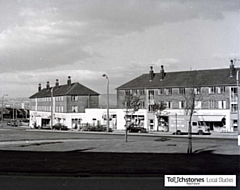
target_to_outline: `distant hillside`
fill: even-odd
[[[115,94],[109,94],[109,107],[112,108],[116,108],[117,106],[117,95]],[[99,107],[104,108],[108,107],[107,106],[107,94],[101,94],[99,97]]]

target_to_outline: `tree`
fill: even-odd
[[[192,127],[191,125],[192,121],[192,117],[195,112],[195,109],[197,104],[202,98],[201,94],[201,90],[200,85],[201,81],[198,76],[198,72],[196,71],[194,71],[189,73],[188,80],[187,80],[189,83],[188,87],[188,91],[184,94],[185,101],[186,103],[184,108],[186,116],[187,115],[189,115],[189,119],[188,134],[188,147],[187,152],[188,154],[192,154]]]
[[[161,112],[166,109],[166,104],[162,101],[158,103],[154,103],[151,107],[152,111],[155,112],[156,118],[157,116],[158,123],[159,125],[160,121],[161,117]],[[159,126],[158,124],[157,127],[157,131],[159,131]]]
[[[124,105],[126,110],[124,111],[126,111],[125,118],[125,140],[127,143],[127,133],[128,129],[131,124],[132,123],[128,124],[128,116],[130,113],[132,118],[132,116],[135,112],[139,110],[140,106],[140,100],[139,96],[131,94],[130,95],[126,95],[124,100],[123,105]]]

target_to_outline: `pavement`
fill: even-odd
[[[219,132],[211,131],[211,133],[210,134],[200,135],[196,134],[191,135],[195,138],[214,138],[231,139],[238,139],[238,132]],[[169,137],[176,136],[180,138],[185,138],[189,135],[185,134],[179,135],[176,135],[171,132],[163,132],[151,131],[153,132],[143,133],[128,133],[128,135],[141,135],[158,136],[167,136]],[[124,134],[125,132],[126,131],[117,130],[115,131],[113,131],[112,134]]]

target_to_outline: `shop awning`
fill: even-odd
[[[220,115],[216,116],[217,115],[205,115],[203,116],[199,116],[200,121],[204,121],[215,122],[221,122],[224,117],[223,115],[218,116]]]

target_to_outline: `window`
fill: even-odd
[[[201,101],[195,101],[195,109],[201,109]]]
[[[222,87],[217,87],[217,93],[220,94],[225,93],[225,86],[220,86]]]
[[[141,109],[145,108],[145,101],[141,100],[140,101],[140,108],[143,108]]]
[[[56,106],[56,112],[62,113],[63,111],[63,106]]]
[[[209,94],[215,94],[216,92],[216,87],[209,87]]]
[[[179,109],[183,109],[185,106],[185,101],[179,101]]]
[[[167,101],[166,104],[166,108],[171,109],[172,107],[172,101]]]
[[[231,104],[231,112],[233,113],[237,113],[238,109],[238,105],[236,104]]]
[[[197,94],[201,94],[201,88],[199,87],[195,88],[194,89],[194,93]]]
[[[218,108],[221,109],[226,109],[226,101],[222,100],[220,101],[218,101]]]
[[[216,102],[217,104],[216,100],[209,100],[208,105],[209,109],[212,109],[216,108]]]
[[[237,102],[238,99],[237,96],[238,98],[237,93],[237,88],[235,87],[231,87],[231,91],[230,96],[231,98],[231,102]]]
[[[164,89],[162,88],[160,89],[158,89],[158,95],[163,95],[164,93]]]
[[[71,101],[76,102],[74,101],[78,101],[78,96],[72,95],[71,97]]]
[[[166,91],[166,95],[172,95],[172,88],[167,88]]]
[[[136,90],[132,90],[132,94],[137,95],[138,93],[138,91]]]
[[[197,126],[198,125],[197,122],[192,122],[192,126]]]
[[[149,100],[155,99],[154,98],[154,90],[149,90]]]
[[[185,88],[179,88],[179,94],[185,94]]]
[[[130,95],[131,94],[130,90],[125,90],[125,95]]]
[[[140,89],[139,91],[139,95],[145,95],[145,93],[144,89]]]
[[[57,96],[56,99],[57,102],[59,102],[63,101],[63,96]]]
[[[72,106],[72,112],[78,112],[78,106]]]

